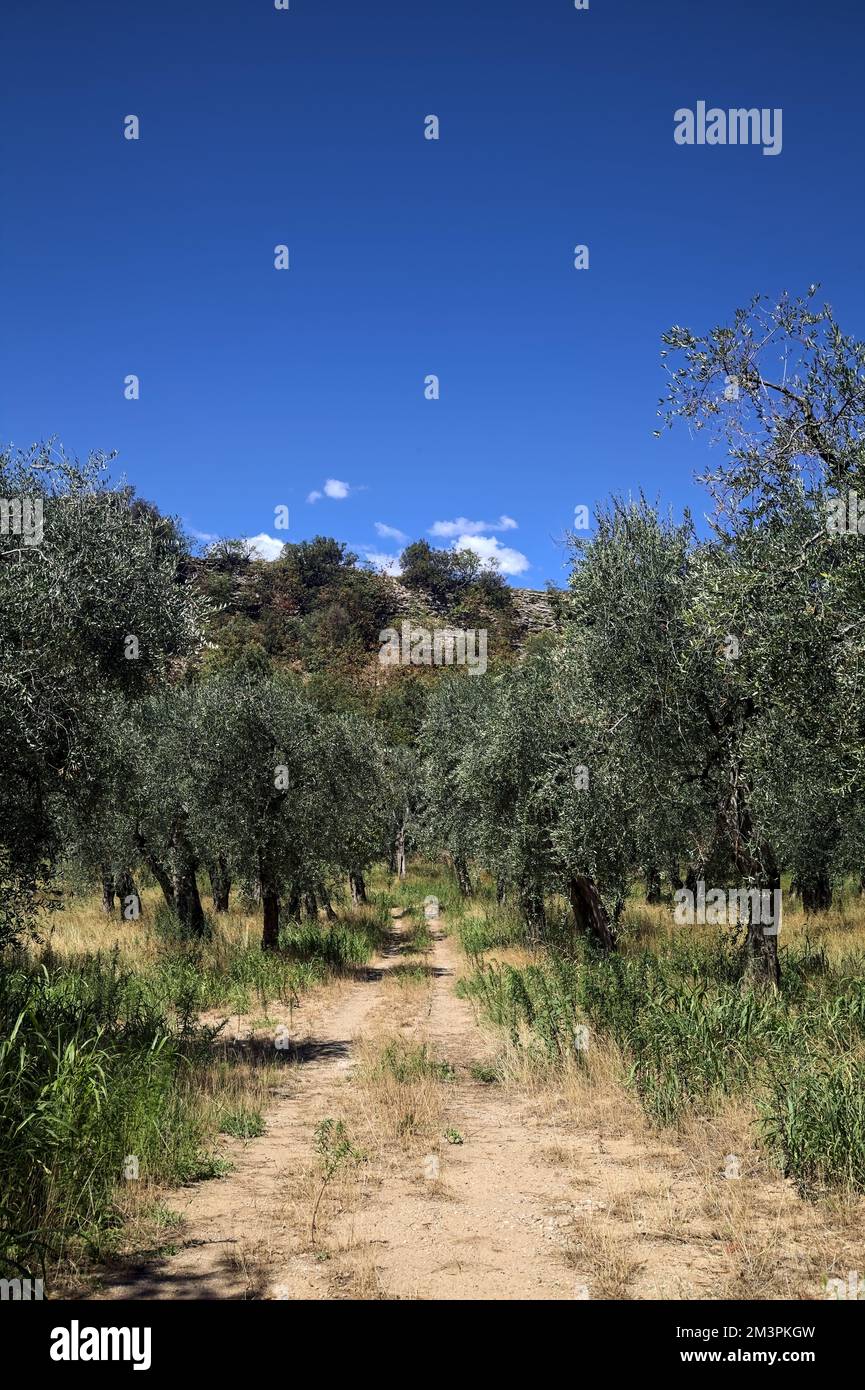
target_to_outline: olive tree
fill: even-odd
[[[828,307],[814,308],[814,286],[804,299],[758,297],[734,314],[732,322],[701,334],[676,326],[664,338],[670,377],[661,412],[669,425],[682,418],[694,429],[708,431],[724,446],[703,478],[714,500],[715,563],[721,577],[706,603],[738,639],[733,676],[741,719],[728,820],[736,828],[739,863],[753,875],[759,872],[779,883],[782,862],[791,868],[807,904],[815,907],[830,901],[832,879],[861,847],[855,804],[862,796],[863,739],[858,711],[865,632],[865,572],[857,513],[865,481],[865,346],[842,333]],[[777,963],[770,960],[765,968],[777,976]]]
[[[419,739],[419,751],[424,783],[422,834],[426,844],[437,851],[443,851],[450,857],[461,893],[468,897],[472,891],[470,864],[478,853],[479,843],[475,789],[463,776],[467,749],[481,737],[489,690],[485,676],[476,677],[456,672],[445,673],[432,689]]]
[[[196,652],[202,642],[203,600],[182,580],[187,544],[174,523],[108,479],[108,460],[98,454],[81,463],[48,443],[25,451],[0,451],[0,730],[6,759],[0,794],[1,847],[9,875],[31,897],[50,877],[62,847],[70,797],[83,799],[103,778],[104,733],[116,718],[119,700],[134,700],[166,680],[172,668]]]
[[[381,842],[385,803],[381,748],[370,725],[356,715],[321,711],[293,677],[240,670],[213,677],[191,691],[186,746],[189,763],[188,799],[190,838],[203,857],[222,854],[240,877],[259,886],[262,909],[264,950],[277,948],[281,907],[295,915],[304,900],[325,900],[328,877],[363,872]]]

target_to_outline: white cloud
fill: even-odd
[[[470,549],[484,561],[498,561],[498,568],[504,575],[518,575],[530,568],[530,561],[522,552],[502,545],[496,537],[486,537],[466,534],[455,538],[453,549]]]
[[[204,532],[192,527],[187,528],[192,537],[203,543],[207,543],[215,541],[219,539],[218,535],[211,533]]]
[[[387,524],[378,521],[374,523],[377,534],[384,538],[389,538],[401,543],[406,542],[408,538],[407,535],[398,529]]]
[[[315,503],[324,496],[334,500],[342,500],[349,496],[352,489],[348,483],[338,479],[328,478],[323,485],[323,490],[313,490],[307,496],[307,503]]]
[[[285,541],[271,537],[264,532],[254,537],[246,538],[246,542],[251,558],[269,561],[276,560],[281,554]]]
[[[365,548],[362,552],[364,559],[378,570],[394,577],[398,576],[401,572],[399,556],[391,555]]]
[[[429,529],[429,534],[438,537],[475,536],[485,532],[507,531],[518,528],[516,521],[507,515],[501,515],[497,522],[473,521],[463,517],[459,517],[451,521],[436,521]]]

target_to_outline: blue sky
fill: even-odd
[[[862,161],[865,133],[861,64],[865,20],[860,0],[734,0],[720,7],[689,0],[594,0],[581,12],[568,0],[292,0],[286,13],[267,0],[148,0],[147,4],[5,0],[4,17],[2,285],[5,323],[0,380],[0,438],[21,445],[56,434],[70,450],[117,449],[116,467],[147,497],[203,535],[338,536],[363,555],[394,556],[401,542],[378,528],[448,544],[468,534],[485,554],[500,553],[514,582],[535,587],[564,580],[562,538],[578,505],[640,488],[675,505],[705,505],[691,478],[705,455],[684,431],[652,438],[660,391],[659,334],[674,322],[706,329],[756,292],[802,291],[818,280],[847,332],[865,333]],[[673,141],[674,111],[702,100],[719,107],[783,108],[783,152],[771,158],[758,147],[680,147]],[[289,245],[290,270],[274,270],[274,246]],[[573,269],[575,244],[589,245],[590,269]],[[122,138],[126,115],[140,117],[140,140]],[[124,378],[140,377],[140,400],[124,399]],[[424,139],[424,118],[439,117],[440,140]],[[425,400],[424,379],[439,376],[440,399]],[[289,531],[274,527],[278,506],[289,507]]]

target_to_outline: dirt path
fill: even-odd
[[[352,1066],[352,1045],[378,1001],[382,974],[396,962],[399,943],[398,936],[391,947],[359,972],[356,981],[336,987],[337,998],[303,1003],[294,1012],[290,1053],[293,1063],[273,1108],[268,1113],[266,1134],[253,1142],[226,1141],[225,1149],[234,1169],[225,1179],[205,1182],[166,1193],[165,1204],[183,1215],[183,1246],[176,1255],[133,1265],[103,1285],[100,1296],[111,1298],[148,1298],[231,1299],[272,1296],[271,1268],[290,1249],[292,1232],[284,1210],[288,1175],[310,1162],[315,1124]],[[324,1297],[325,1284],[312,1261],[301,1261],[299,1268],[279,1271],[279,1297]]]
[[[445,1088],[444,1127],[457,1133],[464,1142],[430,1145],[439,1161],[439,1181],[431,1184],[424,1176],[423,1162],[406,1160],[358,1212],[345,1215],[334,1226],[357,1261],[367,1254],[367,1267],[374,1264],[380,1295],[393,1298],[466,1299],[573,1299],[576,1279],[562,1259],[561,1222],[572,1206],[573,1191],[566,1172],[545,1162],[540,1153],[545,1127],[532,1112],[532,1105],[497,1086],[471,1079],[469,1068],[490,1050],[469,1003],[455,996],[453,983],[460,964],[458,949],[449,937],[437,932],[431,960],[436,972],[427,1013],[416,1028],[405,1029],[457,1068],[457,1081]]]
[[[176,1249],[113,1272],[93,1296],[106,1298],[321,1299],[364,1297],[479,1300],[764,1297],[767,1278],[776,1280],[771,1296],[807,1296],[814,1276],[806,1209],[782,1182],[727,1182],[711,1170],[731,1141],[706,1129],[707,1163],[647,1132],[632,1102],[596,1075],[565,1094],[558,1084],[487,1084],[476,1072],[497,1045],[480,1028],[471,1005],[454,992],[462,957],[439,923],[431,923],[433,944],[414,981],[400,982],[405,938],[397,926],[389,949],[356,977],[305,1001],[292,1020],[292,1058],[267,1117],[267,1134],[251,1143],[225,1142],[234,1169],[227,1177],[164,1194],[165,1204],[184,1218]],[[433,1122],[410,1142],[387,1130],[388,1114],[359,1066],[376,1042],[396,1037],[450,1064],[453,1076],[431,1084]],[[368,1152],[366,1162],[327,1189],[315,1246],[308,1235],[310,1214],[319,1179],[314,1158],[315,1127],[324,1116],[343,1118]]]
[[[499,1089],[471,1079],[467,1071],[487,1050],[470,1005],[454,995],[457,949],[442,932],[436,930],[427,968],[431,988],[418,991],[401,1033],[423,1040],[456,1067],[459,1081],[447,1089],[447,1122],[464,1139],[461,1144],[437,1143],[440,1179],[430,1184],[416,1158],[409,1158],[381,1184],[361,1193],[358,1205],[332,1222],[334,1239],[343,1246],[338,1271],[298,1245],[304,1228],[292,1197],[311,1160],[315,1125],[326,1114],[340,1115],[358,1043],[370,1030],[386,1028],[393,1017],[393,1000],[384,988],[386,973],[401,962],[398,940],[334,1000],[296,1012],[293,1049],[296,1060],[274,1108],[267,1114],[267,1135],[246,1145],[230,1141],[225,1146],[235,1168],[226,1178],[167,1193],[165,1204],[183,1215],[179,1252],[133,1264],[103,1284],[98,1296],[109,1298],[328,1298],[350,1281],[346,1266],[363,1267],[372,1249],[379,1295],[400,1298],[572,1298],[574,1283],[550,1237],[568,1201],[568,1178],[537,1159],[537,1126]]]

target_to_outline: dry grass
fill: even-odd
[[[432,969],[422,955],[409,954],[397,964],[392,966],[383,974],[382,983],[385,990],[389,993],[397,993],[401,991],[430,991],[432,983]]]
[[[285,1066],[238,1058],[232,1055],[231,1060],[217,1058],[210,1066],[197,1070],[193,1083],[205,1110],[209,1128],[218,1129],[226,1112],[243,1109],[264,1114],[272,1102],[273,1091],[286,1084],[287,1070]]]
[[[60,960],[92,953],[117,951],[121,962],[127,968],[141,970],[155,964],[165,945],[153,926],[156,911],[164,902],[158,888],[144,888],[140,890],[141,916],[137,921],[124,921],[116,910],[111,914],[103,913],[98,895],[68,892],[64,911],[42,915],[38,923],[39,941],[35,948],[44,947]],[[256,915],[233,910],[228,913],[211,915],[215,935],[207,948],[216,965],[226,946],[255,946],[260,938],[261,924]]]
[[[352,1241],[335,1245],[330,1253],[331,1262],[328,1266],[329,1297],[341,1300],[362,1301],[382,1301],[391,1297],[383,1285],[377,1265],[375,1244],[369,1241]]]
[[[623,1236],[609,1223],[590,1214],[580,1216],[575,1223],[572,1236],[566,1248],[565,1260],[586,1286],[591,1299],[624,1300],[630,1298],[633,1281],[641,1266],[641,1261],[632,1254],[632,1242],[628,1236]]]
[[[865,899],[848,890],[838,895],[835,905],[828,911],[809,915],[803,910],[800,900],[784,892],[781,945],[801,947],[806,943],[824,950],[830,963],[838,963],[843,957],[865,952]],[[651,905],[641,902],[630,905],[625,914],[625,924],[621,944],[625,951],[632,945],[648,948],[670,941],[681,934],[682,928],[675,923],[672,905],[669,901]]]
[[[651,1126],[628,1083],[624,1060],[614,1044],[593,1039],[582,1059],[553,1069],[539,1052],[505,1045],[496,1060],[503,1086],[528,1099],[532,1115],[556,1134],[539,1152],[545,1162],[570,1171],[573,1188],[573,1223],[567,1226],[562,1256],[592,1299],[816,1299],[824,1297],[826,1279],[865,1267],[862,1237],[865,1200],[839,1194],[816,1203],[802,1200],[791,1183],[784,1180],[756,1143],[753,1107],[746,1096],[726,1101],[713,1116],[691,1116],[677,1131],[659,1133]]]
[[[270,1241],[260,1239],[239,1242],[230,1252],[227,1258],[228,1265],[233,1277],[242,1289],[244,1300],[260,1300],[267,1297],[278,1261],[278,1253]]]
[[[351,1095],[351,1109],[364,1137],[363,1143],[382,1156],[396,1143],[402,1152],[419,1153],[442,1129],[448,1081],[440,1070],[441,1062],[421,1046],[397,1034],[386,1034],[358,1042],[358,1065]]]
[[[163,907],[164,900],[158,887],[140,888],[141,915],[137,921],[124,921],[115,907],[113,914],[104,914],[98,894],[67,890],[63,911],[42,914],[37,924],[39,938],[31,948],[34,954],[45,948],[58,959],[116,951],[122,964],[129,969],[143,970],[155,964],[165,949],[165,941],[156,932],[154,923],[157,911]],[[230,949],[258,947],[262,930],[260,913],[241,909],[238,895],[233,895],[231,911],[217,914],[211,911],[209,900],[203,894],[202,901],[212,927],[213,937],[203,944],[208,960],[217,971],[224,962]],[[372,925],[378,921],[378,910],[374,904],[354,906],[339,918],[357,926]]]

